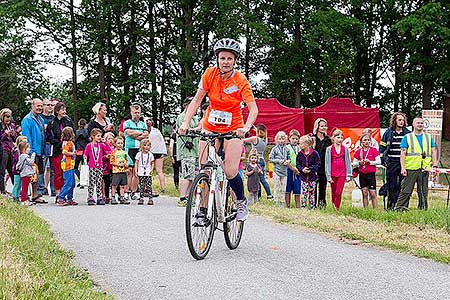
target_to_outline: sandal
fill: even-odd
[[[47,204],[48,202],[40,197],[41,196],[37,196],[37,197],[32,198],[31,202],[33,202],[37,204]]]

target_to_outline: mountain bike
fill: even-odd
[[[193,180],[188,196],[185,215],[185,226],[187,242],[190,253],[195,259],[200,260],[205,258],[209,251],[213,241],[214,233],[216,229],[224,232],[225,242],[229,249],[236,249],[240,242],[242,235],[244,223],[236,220],[237,208],[237,199],[230,187],[224,173],[223,168],[224,153],[223,152],[223,139],[239,138],[235,133],[204,133],[196,131],[190,131],[187,136],[190,137],[198,137],[207,142],[208,159],[206,164],[202,165],[199,172]],[[195,222],[195,217],[200,208],[200,204],[205,205],[207,202],[207,221],[204,226],[196,226]],[[217,139],[219,142],[219,148],[217,152],[215,146]],[[223,224],[221,230],[219,223]]]

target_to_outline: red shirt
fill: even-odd
[[[361,148],[355,151],[354,156],[358,161],[362,160],[367,159],[370,161],[375,161],[376,158],[379,154],[378,150],[374,147],[370,147],[367,151],[363,150],[363,148]],[[376,171],[376,166],[374,165],[365,164],[359,166],[359,172],[364,174],[371,173],[375,173]]]
[[[345,155],[345,147],[341,145],[339,155],[336,151],[336,149],[335,145],[331,145],[331,176],[334,177],[346,177]]]

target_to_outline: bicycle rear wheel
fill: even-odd
[[[227,195],[225,203],[225,220],[223,224],[224,230],[224,236],[226,244],[229,249],[236,249],[240,243],[243,231],[244,226],[244,222],[239,222],[236,220],[237,208],[237,202],[236,197],[234,193],[228,185],[227,190]]]
[[[212,218],[209,225],[198,227],[194,226],[195,217],[200,207],[201,200],[207,200],[209,195],[210,187],[210,183],[209,176],[204,173],[199,173],[193,180],[189,193],[186,207],[185,218],[185,228],[188,247],[191,254],[195,259],[200,260],[205,258],[209,251],[212,243],[215,229],[217,224],[216,219],[215,205],[213,204]]]

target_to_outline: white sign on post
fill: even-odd
[[[424,120],[424,132],[431,134],[436,143],[437,155],[437,161],[439,162],[441,150],[442,125],[443,121],[443,110],[422,110],[422,117]],[[438,182],[438,176],[434,177],[435,183]]]

